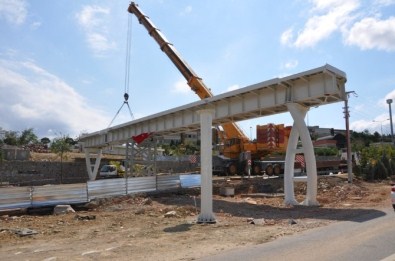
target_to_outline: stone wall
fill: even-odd
[[[8,184],[18,186],[36,186],[50,184],[60,184],[83,183],[89,180],[86,167],[85,160],[80,160],[73,162],[50,162],[42,161],[44,162],[26,161],[8,161],[4,160],[0,162],[0,185]],[[190,172],[196,170],[196,165],[183,161],[157,161],[157,173],[168,173],[170,174]],[[109,160],[103,159],[101,165],[109,164]]]
[[[21,186],[41,185],[50,184],[59,184],[82,183],[87,181],[88,177],[85,162],[65,162],[61,164],[60,162],[44,162],[22,161],[3,161],[0,162],[0,183]]]
[[[6,160],[28,160],[30,156],[30,152],[29,150],[21,149],[16,147],[14,148],[2,148],[2,158]]]

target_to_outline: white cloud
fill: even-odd
[[[291,45],[299,48],[312,47],[321,41],[327,38],[335,32],[341,30],[352,18],[352,14],[359,6],[358,0],[350,0],[346,1],[340,0],[311,0],[313,5],[309,13],[314,15],[309,17],[302,29],[295,34],[294,29],[288,29],[281,34],[280,42],[284,45]]]
[[[298,64],[298,60],[290,60],[288,61],[284,64],[285,69],[286,68],[287,69],[291,69],[295,68]]]
[[[0,19],[5,19],[8,23],[18,25],[22,24],[25,22],[27,14],[27,5],[26,1],[22,0],[0,0]]]
[[[283,45],[292,45],[293,37],[293,29],[291,28],[289,29],[288,29],[282,33],[280,39],[280,43]]]
[[[87,40],[90,46],[97,54],[101,54],[108,50],[114,49],[116,46],[115,42],[114,41],[110,41],[107,36],[103,35],[103,34],[91,32],[87,36]]]
[[[376,0],[374,1],[376,5],[385,7],[386,6],[392,5],[395,4],[395,0]]]
[[[386,132],[386,128],[390,125],[389,116],[389,106],[387,102],[386,103],[387,99],[392,99],[393,101],[391,108],[394,109],[395,97],[395,89],[389,93],[382,99],[377,102],[378,106],[385,109],[388,112],[378,114],[374,113],[375,116],[370,120],[360,120],[354,121],[350,123],[350,129],[361,132],[368,129],[370,133],[376,132],[380,133],[382,127],[384,135]],[[365,117],[369,110],[372,110],[371,105],[367,106],[363,104],[360,104],[354,107],[353,111],[359,114],[363,114]]]
[[[361,132],[366,131],[364,130],[369,130],[371,132],[372,129],[376,127],[373,121],[360,120],[356,121],[350,122],[350,129],[354,131]]]
[[[387,114],[381,114],[374,119],[371,124],[371,128],[373,129],[373,132],[376,131],[380,133],[382,132],[384,134],[386,133],[385,128],[390,125],[389,115]]]
[[[358,1],[354,0],[345,1],[339,0],[332,0],[328,1],[322,0],[313,0],[313,5],[312,12],[316,13],[322,12],[322,14],[313,16],[309,18],[305,25],[304,29],[299,33],[294,43],[295,47],[310,47],[315,45],[319,42],[329,37],[331,34],[340,29],[348,22],[353,11],[357,9],[359,5]]]
[[[370,49],[375,49],[389,51],[395,51],[395,17],[391,17],[385,20],[380,20],[376,18],[370,17],[369,18],[365,18],[358,22],[353,25],[345,39],[346,43],[350,45],[355,45],[359,47],[363,50]]]
[[[353,0],[313,0],[309,1],[313,3],[313,7],[312,12],[321,11],[327,11],[328,9],[331,10],[332,8],[336,8],[340,6],[342,6],[348,3],[354,3],[357,1]]]
[[[86,39],[88,46],[92,49],[95,54],[99,56],[104,55],[108,51],[116,48],[116,43],[110,39],[110,38],[106,24],[109,24],[108,20],[110,15],[110,10],[106,8],[98,6],[93,5],[91,6],[84,6],[80,12],[76,14],[76,18],[79,24],[80,24],[86,35]]]
[[[362,6],[359,0],[311,0],[312,6],[309,12],[311,15],[307,20],[303,28],[295,34],[294,29],[288,29],[281,34],[280,41],[282,45],[298,47],[299,48],[313,47],[323,40],[327,39],[336,32],[342,33],[345,44],[357,46],[363,50],[372,49],[391,51],[395,51],[395,17],[392,16],[387,19],[380,19],[380,10],[389,6],[395,4],[395,0],[377,0]]]
[[[386,95],[385,99],[394,99],[395,101],[395,90],[392,91]]]
[[[19,131],[30,127],[34,128],[39,136],[43,136],[50,135],[49,131],[52,130],[58,133],[68,134],[72,136],[78,135],[81,131],[86,130],[93,131],[99,129],[105,128],[109,120],[103,113],[89,107],[86,100],[81,96],[70,86],[56,76],[48,72],[31,61],[20,61],[0,60],[0,93],[3,93],[0,97],[0,126],[5,129]]]
[[[350,123],[350,129],[354,131],[361,132],[367,130],[371,133],[377,132],[380,133],[382,128],[385,135],[385,131],[384,131],[387,126],[389,126],[390,121],[389,120],[388,114],[384,114],[377,116],[375,119],[370,121],[366,120],[362,120],[354,121]]]
[[[185,80],[186,79],[179,79],[174,85],[172,91],[172,92],[179,93],[187,93],[187,94],[191,93],[191,89],[190,88]]]
[[[239,89],[241,87],[237,84],[235,84],[230,86],[229,86],[226,91],[227,92]]]

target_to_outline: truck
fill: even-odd
[[[104,165],[103,165],[100,170],[99,175],[100,178],[115,178],[119,177],[119,172],[118,174],[117,166],[115,165],[108,164]]]
[[[238,125],[234,122],[222,123],[221,128],[216,128],[215,135],[219,140],[219,154],[223,157],[217,157],[213,162],[215,170],[222,170],[221,172],[230,175],[252,173],[258,175],[263,171],[269,173],[281,172],[283,168],[283,162],[260,162],[262,157],[274,152],[284,152],[287,145],[291,127],[286,127],[282,124],[278,125],[273,124],[261,125],[257,125],[257,141],[252,141],[246,136]],[[136,3],[131,2],[128,8],[128,12],[135,15],[140,23],[145,27],[151,37],[156,41],[160,48],[167,56],[177,68],[186,80],[192,91],[196,93],[201,100],[213,96],[213,94],[203,81],[184,60],[175,48],[154,25],[150,20],[140,9]]]

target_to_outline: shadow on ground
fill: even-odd
[[[321,206],[282,206],[284,205],[274,206],[266,204],[253,204],[246,202],[237,202],[227,199],[213,199],[213,212],[216,213],[228,214],[235,217],[261,219],[289,220],[290,219],[316,219],[342,221],[364,222],[373,219],[386,215],[386,213],[380,210],[369,208],[344,208],[346,207],[337,208]],[[153,200],[166,205],[175,205],[181,207],[195,208],[200,209],[200,199],[198,195],[193,193],[186,194],[180,193],[181,194],[169,196],[161,195],[154,196]]]

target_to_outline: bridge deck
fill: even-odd
[[[214,109],[213,125],[217,125],[231,121],[235,122],[265,116],[286,112],[288,111],[286,104],[290,102],[299,104],[306,107],[314,107],[337,102],[344,101],[346,98],[345,88],[346,74],[342,71],[328,64],[323,66],[304,72],[281,78],[276,78],[212,97],[135,120],[85,135],[79,139],[84,143],[84,148],[100,148],[110,145],[126,143],[131,137],[147,132],[153,132],[158,135],[164,135],[191,131],[200,129],[200,119],[196,111],[203,109]]]

